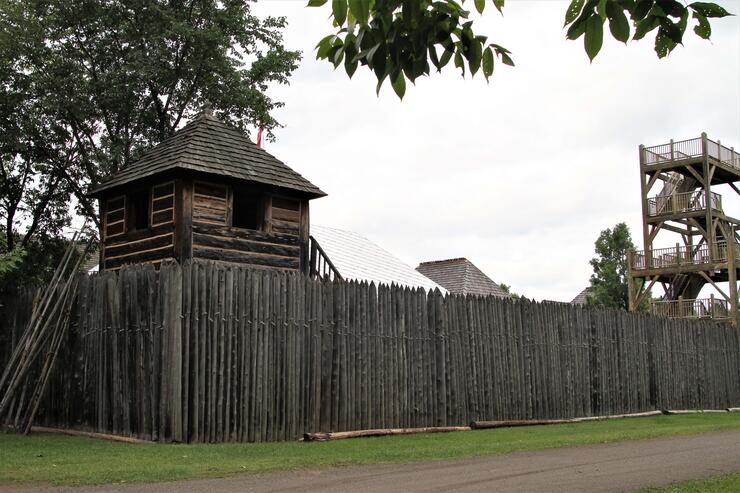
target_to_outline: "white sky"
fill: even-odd
[[[284,35],[287,48],[303,50],[304,58],[289,87],[275,87],[270,94],[287,105],[275,115],[286,127],[276,132],[278,141],[265,148],[323,189],[329,196],[312,202],[311,221],[320,224],[360,232],[414,267],[421,261],[465,256],[496,281],[511,284],[514,290],[531,298],[569,301],[588,284],[593,245],[600,231],[621,221],[627,222],[639,249],[641,241],[638,144],[652,145],[699,136],[702,131],[729,146],[740,148],[740,16],[713,21],[712,42],[703,41],[687,31],[684,47],[678,47],[668,59],[659,60],[652,49],[652,38],[624,46],[609,37],[595,62],[590,65],[581,41],[565,41],[562,25],[567,0],[509,0],[503,18],[489,5],[485,15],[476,20],[477,31],[514,52],[515,69],[498,64],[489,86],[482,77],[462,79],[450,64],[444,74],[435,74],[410,86],[402,103],[387,85],[376,98],[374,78],[360,68],[351,82],[341,68],[335,72],[328,63],[315,61],[314,45],[331,30],[328,8],[305,8],[306,0],[261,0],[253,9],[259,15],[286,15],[290,23]],[[740,201],[734,191],[722,190],[726,214],[740,217]],[[740,0],[718,1],[733,13],[740,13]]]

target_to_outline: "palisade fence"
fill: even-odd
[[[307,432],[460,425],[480,420],[581,417],[639,412],[657,409],[718,409],[740,406],[740,336],[733,326],[697,321],[677,321],[621,311],[589,309],[572,305],[458,296],[356,282],[324,282],[293,274],[205,262],[167,263],[158,270],[143,265],[81,278],[68,333],[36,423],[119,434],[164,441],[201,442],[293,440]],[[15,304],[6,301],[0,334],[13,333],[30,308],[28,301]]]

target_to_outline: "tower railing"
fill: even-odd
[[[705,190],[699,190],[682,193],[675,193],[668,195],[659,195],[648,199],[648,215],[652,217],[667,214],[677,214],[685,212],[689,212],[706,210],[708,206],[717,211],[722,211],[722,203],[721,196],[711,191],[709,195],[710,201],[705,200],[707,196]]]
[[[740,153],[736,151],[710,139],[700,138],[689,139],[644,148],[644,165],[655,165],[669,162],[679,160],[703,157],[705,149],[708,156],[717,160],[724,164],[740,170]]]
[[[713,244],[715,245],[704,244],[693,246],[680,246],[655,249],[646,251],[635,251],[632,256],[632,268],[636,270],[657,269],[679,266],[708,264],[718,262],[722,262],[728,260],[728,247],[727,242],[723,241]],[[737,253],[740,253],[740,245],[733,243]]]
[[[723,299],[712,298],[694,299],[684,299],[665,301],[653,301],[651,307],[651,312],[655,315],[671,318],[683,318],[725,320],[730,319],[730,310],[727,301]]]

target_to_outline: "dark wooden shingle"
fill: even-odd
[[[510,295],[505,292],[492,280],[481,271],[471,262],[464,258],[458,258],[445,260],[424,262],[419,265],[416,270],[454,294],[459,294],[485,296],[509,297]]]
[[[98,195],[102,192],[173,169],[182,169],[224,176],[240,180],[258,183],[301,192],[312,198],[321,197],[327,195],[298,173],[264,150],[256,146],[246,135],[207,112],[203,112],[187,125],[143,155],[141,159],[124,168],[108,180],[98,186],[91,192],[92,197]]]

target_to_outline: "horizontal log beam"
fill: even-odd
[[[325,432],[305,433],[303,441],[323,441],[345,439],[352,438],[371,437],[420,433],[434,433],[445,432],[470,431],[472,427],[466,426],[450,426],[446,427],[433,427],[411,428],[387,429],[375,429],[340,432]]]

